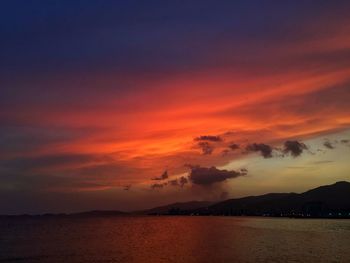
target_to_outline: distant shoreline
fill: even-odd
[[[312,216],[277,216],[255,215],[209,215],[211,214],[203,215],[199,215],[181,214],[177,215],[167,214],[143,214],[127,213],[119,215],[114,215],[98,214],[88,215],[90,214],[81,215],[73,213],[74,214],[31,214],[9,215],[0,215],[0,219],[9,218],[43,218],[41,219],[48,218],[73,218],[75,219],[94,218],[98,217],[103,218],[126,217],[226,217],[241,218],[245,217],[258,218],[278,218],[301,219],[350,219],[350,215],[348,216],[332,216],[324,217],[318,216],[320,217]]]
[[[305,218],[350,219],[350,182],[342,181],[331,185],[321,186],[299,194],[295,193],[271,193],[258,196],[251,196],[218,202],[200,201],[194,201],[179,203],[174,203],[145,210],[126,212],[115,210],[96,210],[74,213],[50,213],[36,214],[0,215],[0,217],[42,217],[46,218],[51,217],[78,217],[137,216],[234,216],[238,217],[243,216],[247,216],[281,218]]]

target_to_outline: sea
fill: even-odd
[[[146,263],[169,262],[191,263],[250,262],[350,262],[350,220],[342,219],[302,219],[251,217],[186,216],[107,216],[103,217],[36,217],[0,218],[0,262],[46,262],[51,263],[60,262],[121,262],[125,263],[134,262]]]

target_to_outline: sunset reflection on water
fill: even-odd
[[[233,217],[96,217],[94,218],[63,218],[59,219],[39,218],[9,220],[1,218],[0,225],[1,238],[0,243],[0,262],[10,262],[18,260],[25,262],[175,262],[304,262],[348,262],[350,258],[350,253],[347,247],[350,240],[350,220],[309,220]]]

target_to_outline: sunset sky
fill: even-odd
[[[91,209],[114,209],[130,211],[181,201],[202,200],[213,201],[272,192],[300,192],[322,185],[350,179],[350,1],[96,1],[9,1],[0,2],[0,214],[85,211]]]

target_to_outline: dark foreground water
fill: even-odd
[[[0,219],[0,262],[103,262],[185,262],[213,263],[224,262],[350,262],[350,220],[292,219],[232,217],[102,217],[98,218],[64,218]]]

